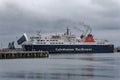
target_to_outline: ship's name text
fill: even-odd
[[[92,51],[92,48],[73,48],[75,49],[71,48],[57,48],[54,50],[59,51]]]

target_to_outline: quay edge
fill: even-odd
[[[47,51],[9,51],[7,52],[0,52],[0,59],[15,59],[28,58],[45,58],[49,57],[49,52]]]

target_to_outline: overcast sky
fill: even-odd
[[[27,33],[28,35],[33,34],[37,31],[40,31],[44,33],[62,32],[66,31],[63,29],[66,29],[66,26],[70,26],[71,29],[75,29],[74,28],[73,26],[77,23],[84,22],[89,25],[91,26],[93,35],[97,38],[103,39],[107,39],[112,43],[119,45],[120,45],[120,0],[0,0],[0,43],[3,43],[3,46],[7,47],[7,45],[9,42],[10,41],[16,41],[16,37],[20,37],[23,33]],[[81,32],[73,30],[73,32],[75,32],[80,35],[82,33]],[[80,28],[81,28],[81,26],[77,26]]]

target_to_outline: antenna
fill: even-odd
[[[67,35],[69,35],[70,31],[70,30],[67,26]]]

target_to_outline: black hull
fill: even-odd
[[[120,50],[117,50],[117,52],[120,52]]]
[[[45,51],[49,51],[49,53],[113,53],[114,51],[114,46],[112,45],[22,45],[23,49],[23,50],[28,51],[39,51],[40,50]]]

